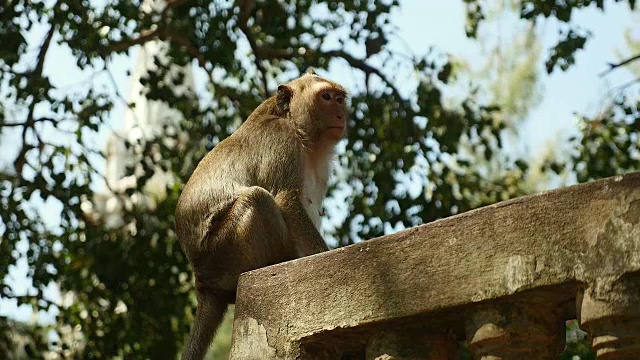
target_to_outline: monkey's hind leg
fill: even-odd
[[[235,219],[232,240],[232,246],[236,255],[235,263],[238,267],[239,273],[296,258],[294,246],[288,241],[289,232],[282,214],[271,193],[258,185],[242,189],[227,218]]]
[[[198,305],[189,340],[183,354],[182,360],[203,359],[211,341],[221,321],[228,304],[235,302],[235,293],[239,275],[244,272],[295,258],[294,246],[287,242],[288,232],[282,215],[274,199],[269,192],[260,187],[255,186],[241,189],[235,200],[229,203],[229,207],[223,210],[223,217],[214,217],[208,225],[209,229],[199,258],[194,264]]]

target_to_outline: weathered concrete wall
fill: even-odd
[[[343,357],[374,359],[445,359],[455,357],[455,340],[465,338],[476,355],[500,358],[553,358],[563,347],[563,321],[580,315],[583,326],[593,333],[600,356],[614,353],[612,359],[640,358],[640,352],[627,352],[631,357],[617,357],[615,348],[640,346],[640,172],[511,200],[347,247],[246,273],[241,276],[238,290],[231,359],[339,359]]]

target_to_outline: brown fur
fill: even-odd
[[[324,197],[329,168],[334,146],[344,132],[346,121],[346,91],[339,85],[319,77],[312,73],[308,73],[280,87],[277,94],[261,103],[234,134],[217,145],[198,165],[181,194],[176,210],[176,228],[180,245],[190,261],[195,276],[198,305],[189,340],[184,350],[183,359],[202,359],[229,303],[234,303],[238,277],[243,272],[327,250],[326,245],[309,214],[313,214],[317,222],[318,197]]]

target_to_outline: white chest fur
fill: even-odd
[[[321,225],[322,203],[326,193],[327,187],[328,169],[316,169],[310,166],[305,166],[304,175],[304,184],[302,202],[307,213],[318,231],[320,231]]]

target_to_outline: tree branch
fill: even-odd
[[[249,14],[247,11],[252,11],[255,6],[254,2],[253,6],[247,5],[241,6],[241,12],[239,21],[238,26],[242,32],[245,36],[250,46],[253,51],[255,58],[254,62],[257,70],[260,74],[260,78],[263,84],[261,88],[261,94],[266,98],[267,85],[266,74],[266,70],[262,65],[260,61],[263,59],[261,55],[261,48],[257,44],[250,30],[247,25]],[[252,3],[251,1],[239,1],[242,3]]]
[[[104,50],[102,51],[103,55],[107,55],[113,52],[117,52],[124,51],[133,46],[138,45],[142,45],[151,40],[158,38],[160,32],[160,28],[157,28],[153,30],[144,31],[140,36],[136,38],[113,43]]]
[[[22,170],[26,160],[26,155],[28,151],[34,148],[33,146],[28,146],[26,142],[27,138],[27,133],[29,129],[33,129],[36,122],[35,115],[35,108],[38,101],[34,98],[29,106],[27,119],[22,130],[22,147],[16,159],[15,164],[16,175],[21,177]],[[57,29],[57,24],[52,24],[44,40],[37,58],[38,60],[35,68],[27,76],[33,80],[35,78],[41,78],[45,61],[46,55],[50,46],[53,37]]]
[[[615,69],[619,67],[621,67],[628,64],[632,62],[640,59],[640,54],[637,54],[633,56],[616,64],[614,63],[609,63],[609,68],[598,75],[602,76],[606,75]]]
[[[156,28],[142,31],[139,37],[118,42],[113,43],[103,51],[104,56],[112,52],[124,51],[133,46],[138,45],[142,45],[149,41],[159,38],[163,31],[163,27],[160,25]],[[164,20],[168,15],[168,11],[190,0],[169,0],[160,13],[160,17]]]
[[[161,12],[161,17],[164,18],[165,18],[169,10],[178,6],[182,4],[186,1],[189,1],[187,0],[169,0],[166,5]]]
[[[57,24],[52,24],[49,31],[46,36],[44,40],[38,56],[38,62],[32,73],[39,77],[42,75],[46,54],[49,48],[52,39],[57,29]]]
[[[400,94],[398,90],[388,78],[378,69],[366,63],[365,60],[356,58],[350,54],[342,50],[331,50],[333,51],[322,52],[321,55],[329,57],[337,57],[342,58],[348,62],[351,67],[357,68],[361,70],[367,74],[373,74],[377,76],[387,84],[391,89],[395,97],[399,100],[404,100]]]
[[[26,126],[28,122],[12,122],[8,123],[0,123],[0,127],[15,127]],[[33,122],[34,124],[38,122],[47,122],[56,123],[56,120],[53,119],[48,117],[41,117],[43,118],[34,119]]]
[[[148,42],[157,39],[170,42],[180,46],[184,47],[188,54],[197,60],[198,64],[207,74],[212,85],[215,90],[215,84],[212,73],[206,70],[206,65],[207,61],[204,56],[188,38],[174,33],[161,26],[158,27],[152,30],[143,31],[139,37],[115,43],[106,48],[105,55],[115,51],[115,52],[127,50],[129,48],[136,45],[143,45]],[[169,10],[183,4],[189,0],[169,0],[161,12],[161,16],[163,19],[167,17]]]
[[[306,50],[314,56],[341,58],[347,61],[349,65],[362,71],[367,75],[372,74],[376,75],[390,87],[395,97],[399,100],[404,100],[397,89],[393,84],[382,72],[382,71],[366,63],[364,59],[359,59],[348,53],[343,50],[332,50],[324,52],[319,51],[314,54],[311,50]],[[287,49],[278,49],[261,47],[253,48],[255,54],[261,58],[269,60],[276,59],[285,59],[289,60],[298,55],[294,51]]]

